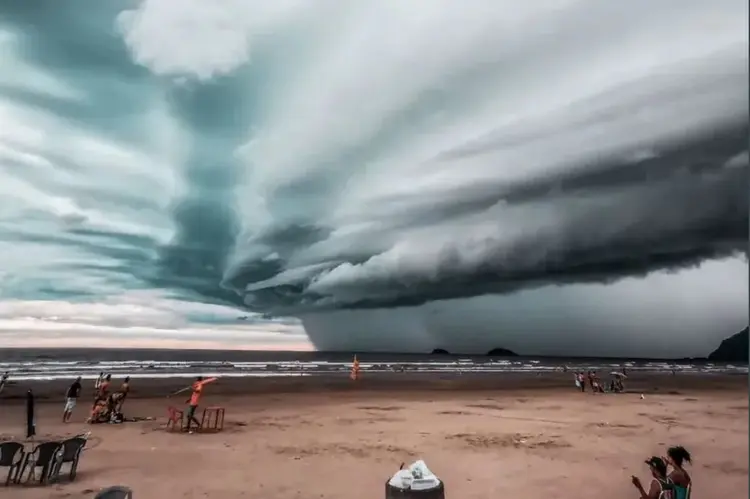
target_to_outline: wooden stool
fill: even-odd
[[[224,407],[213,406],[211,407],[206,407],[203,411],[201,421],[201,430],[212,430],[219,431],[223,430],[225,411]]]
[[[183,411],[182,411],[170,406],[168,409],[168,413],[167,430],[172,431],[176,428],[178,423],[181,432],[184,428],[184,422]]]

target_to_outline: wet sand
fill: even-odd
[[[131,485],[137,499],[165,498],[354,499],[384,498],[384,483],[400,464],[421,458],[445,481],[447,499],[528,498],[632,498],[636,495],[629,478],[634,473],[646,479],[645,457],[663,454],[668,445],[684,444],[693,454],[694,497],[742,497],[748,491],[748,385],[746,376],[640,375],[631,377],[626,394],[577,393],[568,374],[552,373],[539,376],[526,374],[420,376],[412,374],[374,376],[354,383],[342,377],[223,379],[207,387],[202,406],[221,405],[227,409],[225,431],[211,434],[168,433],[164,429],[168,404],[183,405],[185,395],[167,399],[164,395],[185,384],[185,380],[137,380],[125,408],[126,416],[155,420],[111,425],[88,425],[82,422],[88,409],[87,398],[81,399],[71,424],[60,423],[63,390],[68,381],[10,385],[0,397],[0,434],[3,439],[21,438],[25,423],[23,393],[32,387],[38,399],[37,438],[58,438],[89,430],[93,433],[74,482],[42,487],[24,486],[0,489],[0,497],[37,499],[93,497],[98,488],[114,484]]]

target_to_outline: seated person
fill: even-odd
[[[90,423],[104,423],[112,421],[114,413],[116,415],[116,410],[119,400],[119,394],[115,393],[102,398],[101,396],[97,398],[92,409],[91,416],[88,421]]]
[[[123,419],[120,409],[124,398],[124,394],[120,392],[112,394],[108,398],[108,411],[109,419],[108,417],[110,423],[121,423]]]
[[[92,409],[90,417],[87,422],[92,423],[97,423],[106,422],[109,416],[108,403],[107,399],[97,398]]]

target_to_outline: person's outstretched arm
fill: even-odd
[[[636,488],[640,494],[639,499],[657,499],[661,491],[655,480],[652,480],[648,491],[647,493],[640,481],[637,477],[633,476],[632,479],[633,484]]]

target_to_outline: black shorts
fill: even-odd
[[[197,405],[189,405],[187,410],[186,417],[189,420],[193,418],[194,418],[196,410],[197,410]]]

